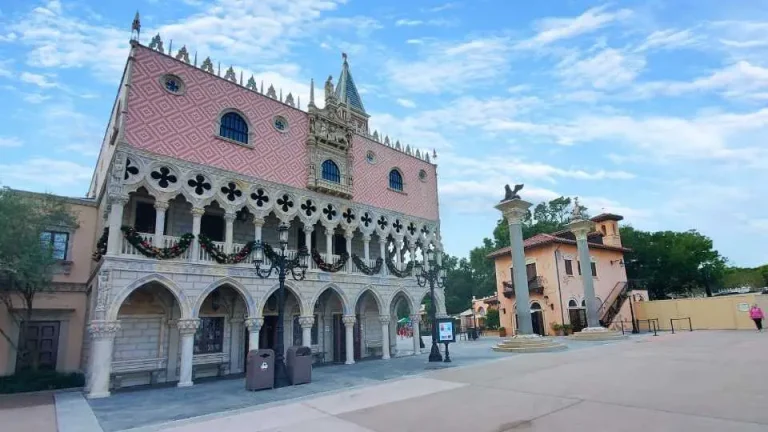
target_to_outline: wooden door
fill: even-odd
[[[19,351],[17,358],[16,367],[17,372],[31,367],[31,357],[32,353],[36,353],[38,361],[38,369],[56,370],[56,365],[60,327],[60,321],[36,321],[28,323],[26,335],[20,335],[20,346],[26,348]]]
[[[572,327],[572,331],[575,333],[580,331],[587,326],[586,314],[586,310],[582,308],[574,308],[569,310],[569,316]]]
[[[533,332],[541,336],[545,336],[545,331],[544,327],[543,314],[541,311],[532,311],[531,314],[531,319]]]

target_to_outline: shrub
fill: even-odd
[[[68,373],[61,373],[54,371],[41,371],[23,371],[10,376],[0,377],[0,394],[7,393],[16,393],[47,390],[51,390],[84,386],[85,378],[83,374],[78,372]]]
[[[507,336],[507,332],[505,327],[500,327],[499,330],[499,336],[501,337],[505,337]]]

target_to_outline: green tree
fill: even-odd
[[[748,268],[730,267],[725,270],[723,278],[723,286],[726,288],[737,288],[748,287],[754,289],[763,288],[767,284],[763,273],[761,267],[755,268]]]
[[[712,240],[694,230],[679,232],[668,231],[650,232],[637,230],[630,226],[623,226],[621,232],[622,244],[633,251],[626,254],[624,259],[628,278],[648,290],[652,299],[664,299],[672,295],[688,295],[698,292],[705,292],[711,296],[713,288],[721,287],[726,261],[713,247]]]
[[[523,238],[526,239],[538,234],[555,232],[564,229],[570,220],[573,207],[573,202],[571,198],[562,196],[547,202],[542,202],[538,204],[533,208],[533,213],[529,210],[524,218],[522,226],[523,234]],[[493,233],[496,249],[509,246],[509,228],[506,219],[503,218],[498,221]],[[589,217],[585,206],[579,205],[584,217]]]
[[[500,325],[499,313],[498,309],[489,309],[486,314],[485,320],[485,324],[488,329],[498,329]]]
[[[27,333],[27,325],[32,319],[33,304],[36,294],[50,289],[52,278],[59,261],[53,255],[52,244],[41,241],[41,234],[47,230],[67,231],[76,226],[76,217],[70,213],[70,207],[58,197],[46,194],[31,194],[3,188],[0,191],[0,297],[14,325],[19,328],[21,336]],[[33,370],[38,366],[38,356],[36,352],[27,351],[27,346],[17,346],[8,328],[0,328],[0,332],[12,348],[24,356],[28,356]]]

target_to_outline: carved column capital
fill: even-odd
[[[384,325],[385,324],[389,324],[391,321],[391,317],[388,315],[380,315],[379,318],[380,323]]]
[[[495,208],[502,212],[503,216],[507,219],[508,224],[520,224],[527,214],[527,210],[531,207],[532,203],[519,199],[514,199],[510,200],[504,201],[495,206]]]
[[[129,200],[129,196],[127,195],[120,194],[116,195],[110,195],[109,198],[109,203],[115,205],[119,205],[124,206]]]
[[[91,320],[88,325],[88,330],[91,335],[92,339],[113,339],[116,335],[116,334],[120,329],[120,321],[96,320]]]
[[[193,207],[191,211],[192,215],[197,217],[201,217],[205,212],[205,208]]]
[[[299,319],[299,323],[302,328],[311,328],[314,324],[314,316],[300,316]]]
[[[350,327],[354,325],[356,321],[356,317],[353,315],[345,315],[347,316],[343,316],[342,320],[344,324],[346,327]]]
[[[259,217],[254,217],[252,221],[253,225],[257,227],[263,227],[265,222],[263,218]]]
[[[588,233],[592,231],[593,225],[592,221],[586,220],[575,220],[566,225],[569,229],[575,236],[577,240],[586,240]]]
[[[169,206],[169,202],[165,201],[160,201],[156,200],[154,204],[155,209],[160,210],[167,210]]]
[[[258,332],[262,326],[264,321],[263,318],[248,318],[246,319],[245,320],[245,324],[249,331],[256,332]]]
[[[226,222],[234,222],[234,221],[236,218],[236,213],[232,213],[228,212],[224,214],[224,218]]]
[[[181,335],[190,334],[194,334],[199,327],[201,321],[197,319],[181,319],[177,321],[177,327]]]
[[[362,237],[364,242],[370,242],[371,238],[371,234],[369,233],[363,233]]]

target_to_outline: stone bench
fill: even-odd
[[[156,384],[158,373],[166,371],[167,365],[167,358],[156,358],[152,359],[136,359],[115,361],[112,364],[110,377],[113,389],[118,389],[121,387],[123,378],[128,375],[147,373],[150,378],[150,384]]]
[[[228,369],[230,361],[228,353],[211,353],[209,354],[198,354],[193,356],[193,379],[195,378],[194,373],[196,370],[215,367],[217,370],[217,377],[224,375],[225,371]]]
[[[368,353],[373,355],[374,354],[383,354],[383,341],[381,340],[366,340],[365,343],[365,347]]]

